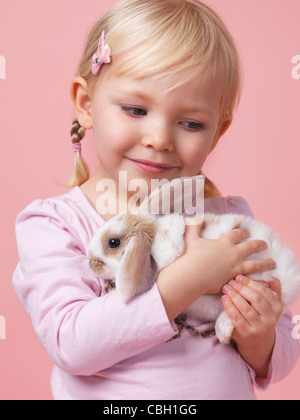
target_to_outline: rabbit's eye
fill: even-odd
[[[121,240],[118,238],[113,238],[108,241],[108,247],[111,249],[115,249],[119,247],[120,247],[121,244]]]

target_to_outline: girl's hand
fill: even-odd
[[[249,236],[247,231],[240,229],[233,230],[225,234],[220,238],[215,240],[205,239],[200,237],[200,233],[203,222],[202,220],[197,224],[186,226],[185,239],[185,253],[172,263],[159,272],[156,282],[167,314],[170,321],[172,321],[199,297],[205,294],[220,294],[223,286],[240,273],[247,275],[257,272],[261,272],[275,268],[275,262],[271,260],[245,260],[248,256],[266,249],[267,245],[264,241],[258,240],[253,240],[241,243],[240,242]]]
[[[253,240],[240,243],[249,237],[249,233],[245,230],[241,229],[235,229],[224,234],[218,239],[204,239],[199,236],[203,222],[200,221],[198,225],[187,226],[185,237],[185,251],[181,259],[186,266],[187,274],[191,280],[196,284],[200,281],[201,292],[207,294],[219,294],[223,286],[231,279],[240,274],[247,275],[274,269],[277,264],[272,260],[246,260],[246,258],[267,248],[266,242],[262,240]]]
[[[268,371],[268,367],[275,341],[275,328],[279,321],[283,312],[283,306],[281,302],[281,289],[279,281],[275,279],[269,283],[254,281],[246,277],[239,275],[227,285],[223,287],[224,296],[222,298],[222,303],[227,314],[234,324],[234,329],[233,338],[236,343],[240,353],[243,357],[254,369],[258,377],[265,377]]]

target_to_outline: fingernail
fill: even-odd
[[[224,293],[229,293],[231,289],[230,286],[226,285],[225,285],[222,290],[223,290]]]
[[[237,286],[236,285],[236,282],[233,280],[232,280],[228,283],[233,287]]]
[[[230,302],[228,297],[226,296],[222,296],[222,298],[221,299],[224,305],[228,305],[229,303]]]
[[[244,285],[248,284],[247,283],[247,278],[241,275],[239,275],[236,277],[236,281]]]
[[[203,218],[201,216],[197,216],[197,217],[190,218],[186,218],[186,225],[201,225],[203,222]]]

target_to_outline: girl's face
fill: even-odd
[[[137,178],[146,180],[149,189],[151,179],[172,179],[180,177],[197,175],[218,138],[220,118],[221,85],[217,82],[211,83],[206,83],[199,77],[187,83],[168,92],[166,88],[176,82],[175,77],[168,79],[168,86],[163,79],[151,77],[136,80],[123,77],[109,76],[109,71],[96,85],[91,100],[91,111],[96,149],[100,164],[98,171],[99,178],[109,178],[118,183],[120,171],[127,171],[128,182]]]

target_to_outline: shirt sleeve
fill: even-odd
[[[279,322],[276,328],[276,338],[274,347],[266,378],[257,378],[254,370],[248,365],[252,381],[256,388],[262,391],[267,390],[272,383],[278,382],[285,378],[294,368],[300,356],[300,348],[299,341],[293,338],[292,334],[292,330],[294,326],[292,323],[292,316],[289,310],[286,310]]]
[[[174,329],[168,319],[156,285],[149,291],[124,304],[117,293],[101,294],[101,285],[99,279],[89,267],[85,247],[79,237],[75,235],[74,223],[66,210],[48,201],[36,200],[19,215],[16,222],[16,234],[19,253],[19,262],[13,276],[13,284],[19,299],[30,316],[36,333],[40,342],[51,357],[56,365],[69,373],[76,375],[92,375],[130,357],[147,350],[171,338],[174,334]]]
[[[245,216],[252,217],[253,217],[253,214],[251,209],[248,203],[245,198],[238,196],[229,196],[227,197],[226,198],[226,205],[227,213],[241,214]]]

